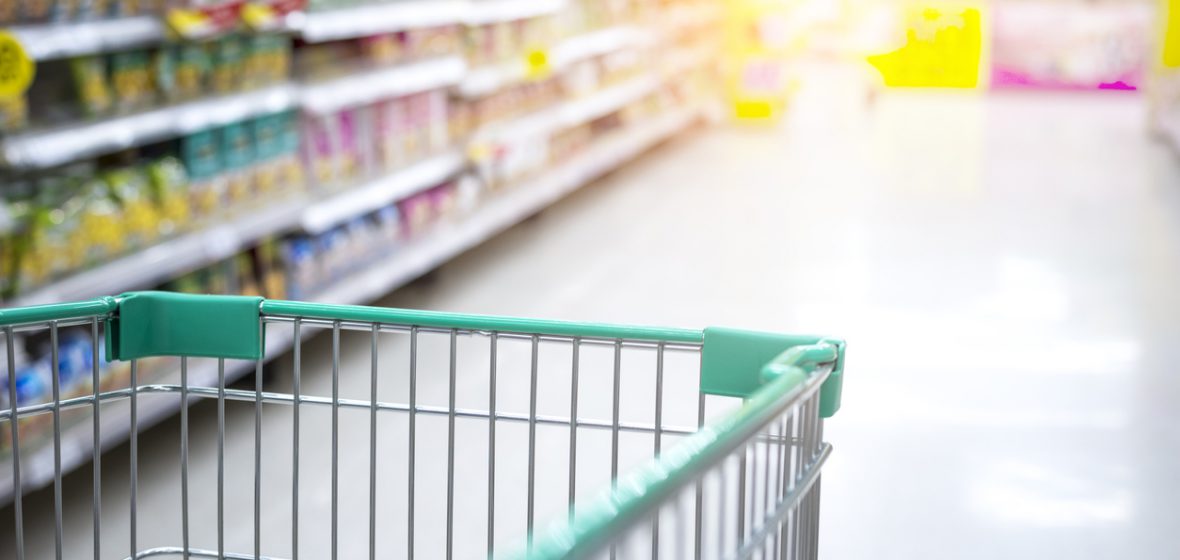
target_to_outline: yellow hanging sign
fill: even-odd
[[[13,34],[5,31],[0,31],[0,98],[13,98],[21,96],[31,86],[35,73],[35,64],[28,55],[23,46]]]
[[[552,71],[550,57],[546,49],[531,49],[526,52],[525,63],[526,61],[526,78],[530,80],[540,80],[549,77]]]

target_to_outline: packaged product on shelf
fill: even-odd
[[[403,59],[404,51],[399,34],[395,33],[387,33],[359,39],[358,44],[364,60],[370,64],[379,65],[395,64]]]
[[[250,251],[254,257],[256,269],[263,296],[270,299],[285,299],[289,297],[286,286],[286,279],[280,242],[274,239],[265,239]]]
[[[427,132],[429,149],[431,153],[436,153],[446,148],[449,144],[449,125],[447,112],[448,108],[447,94],[440,89],[424,94],[425,111],[427,115],[428,128]]]
[[[0,97],[0,133],[11,131],[18,130],[27,126],[28,120],[28,105],[25,95],[17,95],[8,97]]]
[[[303,120],[303,128],[304,156],[306,160],[306,166],[311,172],[313,179],[318,187],[338,186],[337,179],[339,175],[338,164],[338,148],[334,139],[337,120],[334,115],[307,115]]]
[[[0,0],[0,25],[9,25],[19,21],[19,8],[17,0]]]
[[[152,89],[152,70],[150,57],[146,51],[128,51],[111,55],[110,62],[110,81],[115,100],[115,108],[120,111],[130,111],[139,110],[151,105],[154,100],[154,93]]]
[[[241,253],[235,257],[235,262],[234,271],[236,275],[236,294],[246,296],[262,296],[263,294],[259,284],[254,265],[254,261],[251,253]]]
[[[209,47],[210,52],[211,72],[210,86],[213,93],[224,94],[240,89],[243,81],[245,56],[244,39],[234,36],[228,36],[213,41]]]
[[[169,95],[169,100],[174,101],[192,99],[198,97],[203,93],[210,78],[212,66],[211,56],[205,44],[197,43],[184,43],[178,46],[165,48],[169,51],[175,53],[174,82],[174,90]]]
[[[226,187],[222,172],[221,151],[219,144],[219,135],[214,130],[207,130],[188,135],[181,140],[181,157],[189,177],[189,192],[193,217],[198,220],[204,220],[214,216],[225,207]]]
[[[108,112],[113,106],[114,101],[107,79],[107,67],[105,57],[96,55],[73,58],[70,63],[75,85],[78,89],[78,100],[84,114],[88,116],[96,116]]]
[[[380,165],[386,171],[392,170],[404,165],[407,159],[404,149],[403,132],[406,123],[404,99],[398,98],[376,103],[373,108],[374,141]]]
[[[297,235],[282,241],[282,251],[286,274],[286,287],[289,298],[298,300],[311,298],[319,288],[321,276],[316,254],[316,242],[309,236]]]
[[[183,165],[177,157],[166,156],[147,165],[147,174],[150,182],[152,197],[159,209],[161,221],[160,226],[161,235],[168,235],[187,228],[191,219],[189,206],[190,200],[188,193],[188,175]]]
[[[65,202],[62,212],[52,212],[56,216],[61,215],[60,222],[55,221],[54,227],[65,229],[70,261],[68,267],[72,269],[97,265],[123,252],[127,244],[126,221],[118,204],[111,198],[107,184],[97,176],[83,179],[77,194]],[[48,253],[57,250],[45,248]]]
[[[253,171],[251,167],[255,161],[255,146],[251,133],[253,128],[246,123],[233,123],[218,129],[219,138],[218,142],[221,150],[222,174],[226,183],[227,204],[230,208],[247,204],[254,199]]]
[[[104,172],[103,176],[113,200],[121,207],[122,225],[127,247],[131,249],[146,247],[156,241],[161,232],[161,221],[160,209],[151,196],[151,185],[144,169],[136,167],[125,167]]]
[[[281,81],[288,77],[290,69],[290,40],[285,36],[273,34],[256,34],[244,40],[246,50],[243,76],[244,80],[243,87],[256,87]]]
[[[281,152],[276,159],[279,170],[279,183],[282,188],[287,189],[299,190],[304,189],[307,183],[304,171],[304,166],[300,157],[301,135],[300,137],[299,114],[295,110],[278,114],[278,120],[281,126]]]
[[[340,179],[346,182],[353,180],[359,176],[362,164],[360,145],[359,130],[355,110],[343,110],[337,115],[336,142],[339,147]]]
[[[378,246],[381,253],[387,254],[393,251],[401,239],[403,234],[400,213],[396,204],[380,208],[373,216],[377,234]]]
[[[20,4],[21,20],[26,23],[41,23],[49,20],[52,13],[53,0],[17,0]]]

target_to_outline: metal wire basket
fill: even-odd
[[[822,439],[822,424],[839,408],[844,344],[837,340],[715,328],[692,330],[606,325],[228,297],[142,292],[78,303],[0,310],[0,330],[6,350],[6,402],[0,412],[15,528],[8,546],[18,560],[37,557],[379,558],[815,558],[817,551],[821,467],[831,449]],[[48,347],[48,395],[28,395],[20,355],[35,340]],[[291,356],[272,371],[262,367],[266,349],[292,344]],[[179,408],[178,425],[139,435],[146,425],[171,416]],[[66,353],[90,353],[80,376]],[[93,473],[89,481],[66,472],[85,463]],[[46,493],[23,495],[42,484],[53,486],[52,505]],[[101,453],[126,436],[127,450]]]

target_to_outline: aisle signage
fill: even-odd
[[[21,96],[30,86],[35,74],[35,65],[18,39],[12,34],[6,31],[0,31],[0,98],[13,98]]]

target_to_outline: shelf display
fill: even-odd
[[[29,91],[27,111],[9,123],[3,134],[0,197],[0,305],[31,305],[145,288],[201,293],[260,294],[273,299],[304,299],[340,303],[368,302],[473,247],[690,125],[717,95],[713,44],[696,19],[664,16],[717,7],[707,1],[609,0],[432,2],[411,0],[376,4],[315,2],[282,33],[240,32],[211,38],[118,48],[39,64],[35,89],[70,83],[53,98]],[[22,404],[44,402],[45,358],[37,341],[21,339],[17,369],[0,371],[0,383],[14,375],[22,389]],[[89,361],[71,362],[63,394],[83,395],[92,390]],[[144,360],[139,373],[142,384],[176,375],[170,362]],[[100,385],[127,386],[127,372],[100,369]],[[401,14],[402,20],[377,24],[355,19],[378,10]],[[144,412],[142,427],[176,409],[174,403]],[[290,347],[290,338],[267,338],[269,356]],[[21,425],[22,437],[43,438],[45,425]],[[46,483],[44,473],[30,471],[23,482],[30,489]],[[126,438],[127,426],[107,428],[103,438]],[[84,428],[86,418],[64,418],[67,431]],[[215,372],[193,369],[191,380],[211,379]],[[441,9],[430,17],[416,19],[428,3]],[[445,9],[468,6],[448,21]],[[68,69],[55,79],[51,65]],[[245,371],[234,364],[228,380]],[[14,489],[0,487],[0,502]],[[79,346],[72,355],[96,352]]]

